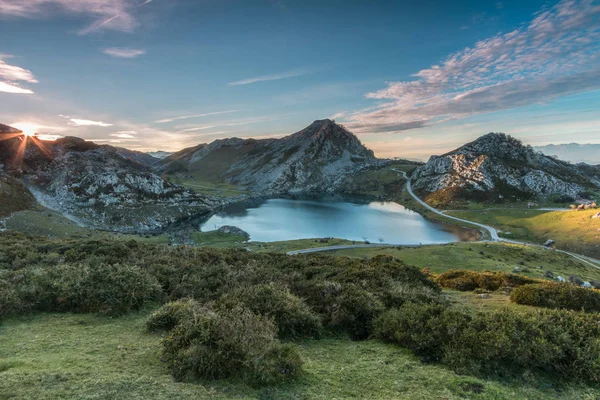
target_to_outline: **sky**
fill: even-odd
[[[318,119],[331,118],[347,127],[380,157],[399,157],[426,160],[431,154],[442,154],[489,132],[506,132],[531,145],[570,143],[600,143],[600,0],[460,0],[379,1],[297,0],[0,0],[0,122],[44,135],[78,136],[89,140],[142,151],[160,150],[173,151],[227,137],[275,138],[296,132]]]

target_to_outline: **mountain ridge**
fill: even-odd
[[[517,138],[501,133],[490,133],[441,156],[432,156],[426,164],[418,168],[413,175],[413,188],[426,194],[454,191],[453,196],[490,200],[506,198],[523,199],[538,197],[546,198],[557,196],[577,198],[588,189],[600,187],[600,174],[592,167],[577,166],[536,152],[531,146],[524,146]]]
[[[313,192],[331,192],[348,175],[368,166],[379,164],[372,151],[366,148],[355,135],[329,119],[315,121],[304,129],[278,139],[250,139],[230,138],[217,140],[209,144],[202,144],[177,152],[161,162],[161,170],[167,172],[180,170],[198,174],[209,180],[223,180],[251,190],[267,194]]]

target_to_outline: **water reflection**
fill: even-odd
[[[252,240],[265,242],[308,238],[333,237],[359,241],[367,240],[373,243],[382,242],[396,244],[445,243],[469,239],[474,239],[473,234],[448,226],[427,221],[419,214],[409,210],[399,204],[391,202],[375,202],[359,204],[351,202],[295,199],[271,199],[258,204],[239,204],[227,208],[212,217],[201,226],[204,231],[215,229],[223,225],[234,225],[248,232]]]

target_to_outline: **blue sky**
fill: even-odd
[[[600,0],[528,1],[361,1],[263,0],[0,0],[0,122],[46,134],[69,135],[139,150],[173,150],[225,137],[279,137],[301,129],[316,119],[332,118],[348,127],[381,157],[401,156],[421,159],[450,150],[489,131],[503,131],[534,145],[550,143],[600,143]]]

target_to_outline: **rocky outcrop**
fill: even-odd
[[[440,156],[432,156],[429,161],[414,172],[412,177],[414,189],[432,193],[450,188],[462,190],[463,194],[492,193],[497,196],[519,197],[536,196],[540,197],[559,196],[577,197],[580,193],[591,187],[600,187],[600,181],[594,171],[583,166],[575,165],[549,157],[535,151],[531,147],[525,146],[518,140],[507,135],[499,133],[490,133],[447,154]]]
[[[280,193],[305,193],[316,192],[323,193],[332,192],[348,176],[370,166],[378,165],[382,162],[375,158],[372,151],[366,148],[357,137],[343,127],[330,120],[318,120],[303,130],[283,138],[262,140],[231,138],[197,146],[174,154],[162,162],[161,171],[185,171],[207,179],[226,181],[243,187],[251,191],[269,195]]]
[[[122,155],[120,149],[109,146],[102,146],[76,138],[68,137],[52,142],[39,143],[29,139],[17,169],[14,159],[14,149],[24,142],[20,137],[0,142],[0,156],[6,157],[11,156],[6,162],[13,174],[17,174],[40,204],[60,212],[69,218],[83,225],[94,228],[122,232],[146,232],[163,230],[173,224],[190,219],[204,217],[220,205],[219,201],[172,184],[161,178],[144,165]]]

